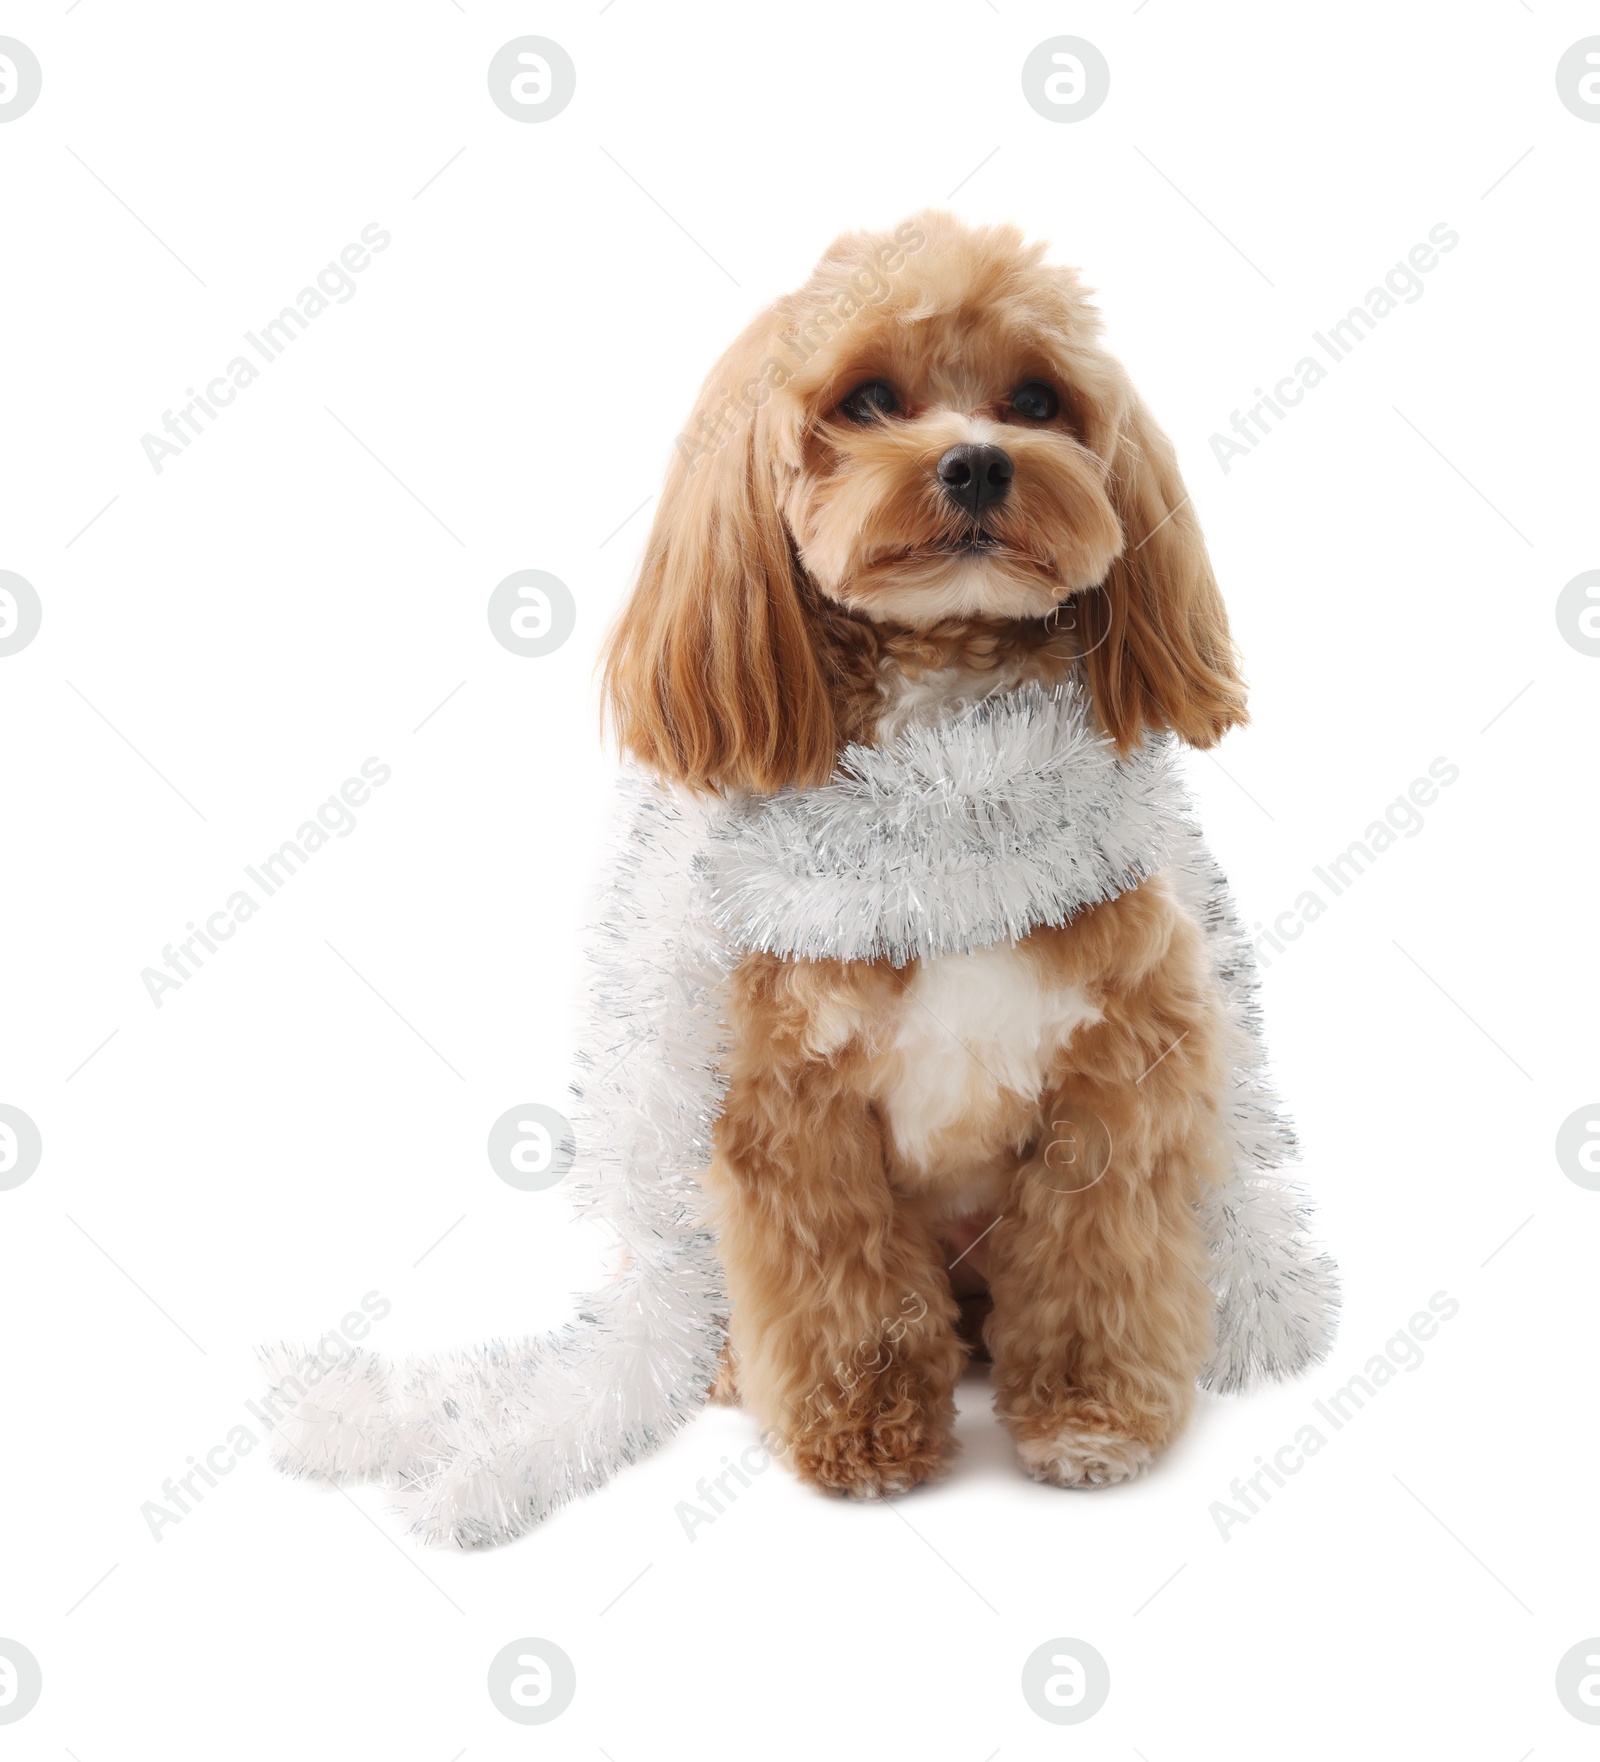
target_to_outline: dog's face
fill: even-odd
[[[905,248],[870,237],[845,241],[799,297],[774,359],[795,364],[767,411],[780,507],[802,567],[819,590],[868,618],[924,627],[952,618],[1041,618],[1070,595],[1100,585],[1125,539],[1110,490],[1113,388],[1098,348],[1098,325],[1067,272],[1046,270],[1015,242],[943,227],[933,240],[913,225]]]
[[[606,658],[606,699],[624,746],[662,775],[698,787],[774,788],[826,778],[839,745],[834,680],[820,653],[819,609],[831,601],[859,620],[920,630],[962,619],[1021,626],[1076,600],[1071,626],[1102,725],[1126,749],[1148,728],[1173,728],[1197,746],[1209,744],[1244,715],[1221,599],[1169,445],[1102,344],[1100,322],[1073,271],[1053,266],[1012,227],[970,228],[946,214],[926,213],[885,234],[848,234],[835,243],[804,287],[757,317],[714,369],[676,451],[633,597],[613,632]]]

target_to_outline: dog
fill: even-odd
[[[1223,1173],[1220,1124],[1228,1080],[1217,988],[1197,925],[1160,872],[1114,898],[1008,944],[906,964],[744,955],[731,977],[725,1101],[705,1179],[730,1298],[729,1349],[715,1393],[753,1410],[772,1445],[810,1485],[859,1498],[896,1494],[941,1474],[953,1455],[954,1390],[981,1331],[999,1415],[1032,1477],[1063,1487],[1109,1486],[1143,1472],[1184,1427],[1211,1344],[1213,1301],[1197,1201]],[[1081,279],[1010,225],[977,227],[928,211],[887,232],[841,236],[802,288],[756,317],[713,369],[672,462],[636,582],[603,653],[603,700],[620,747],[661,780],[695,792],[772,792],[824,783],[841,751],[1029,684],[1081,683],[1104,735],[1124,755],[1161,730],[1203,749],[1246,719],[1245,694],[1224,608],[1172,447],[1110,353]]]

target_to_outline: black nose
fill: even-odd
[[[1005,500],[1011,486],[1014,468],[1011,456],[998,446],[986,444],[959,444],[946,451],[938,461],[937,474],[948,500],[972,515]]]

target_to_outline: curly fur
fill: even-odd
[[[802,1479],[861,1498],[896,1493],[943,1472],[952,1451],[953,1390],[981,1315],[998,1410],[1028,1474],[1061,1486],[1102,1486],[1146,1470],[1187,1421],[1197,1381],[1229,1391],[1299,1369],[1327,1349],[1337,1300],[1332,1264],[1306,1245],[1304,1198],[1280,1173],[1294,1148],[1264,1072],[1250,951],[1172,771],[1173,741],[1210,746],[1246,713],[1225,613],[1173,450],[1109,353],[1079,280],[1017,234],[934,214],[836,242],[806,286],[756,318],[711,375],[669,474],[634,592],[607,644],[604,693],[613,730],[644,775],[626,783],[623,842],[599,935],[577,1122],[582,1187],[630,1249],[623,1277],[554,1336],[390,1367],[356,1356],[308,1390],[281,1359],[285,1465],[311,1475],[376,1474],[400,1485],[420,1536],[469,1544],[515,1533],[657,1443],[709,1397],[743,1400]],[[962,503],[940,476],[950,448],[1003,447],[1009,487],[990,504]],[[1043,381],[1060,408],[1037,416],[1015,388]],[[888,389],[869,411],[848,395],[865,381]]]

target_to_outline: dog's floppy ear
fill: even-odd
[[[1123,752],[1138,744],[1145,729],[1169,728],[1194,747],[1209,747],[1246,718],[1245,694],[1223,604],[1190,499],[1179,474],[1173,446],[1136,396],[1132,398],[1119,423],[1111,459],[1111,491],[1124,532],[1124,547],[1101,588],[1078,596],[1090,688],[1104,727]]]
[[[768,403],[773,387],[761,376],[772,325],[761,318],[733,345],[707,378],[688,429],[680,435],[634,590],[610,635],[602,664],[605,711],[622,748],[659,775],[701,791],[731,786],[765,792],[824,781],[832,770],[837,744],[834,712],[802,595],[801,575],[776,503]]]

